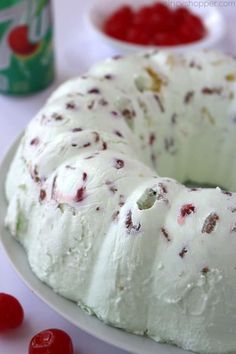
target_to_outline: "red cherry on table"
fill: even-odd
[[[26,25],[19,25],[11,30],[8,37],[8,43],[10,47],[15,54],[27,56],[32,55],[37,49],[39,45],[39,43],[30,43],[29,40],[29,33],[28,26]]]
[[[0,331],[4,331],[14,329],[21,325],[23,321],[24,316],[24,312],[22,307],[18,300],[14,297],[11,295],[3,293],[0,293]]]
[[[71,339],[67,333],[62,330],[58,329],[47,329],[37,334],[32,338],[30,343],[29,346],[28,354],[73,354],[73,345]]]

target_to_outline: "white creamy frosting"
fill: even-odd
[[[182,55],[173,55],[162,52],[141,54],[125,58],[112,58],[93,67],[88,74],[65,83],[51,97],[27,128],[9,172],[6,184],[6,192],[9,205],[6,223],[12,234],[25,247],[31,268],[38,277],[60,294],[76,302],[83,308],[111,325],[164,342],[169,342],[184,348],[203,353],[226,353],[236,349],[236,195],[219,189],[188,188],[178,182],[189,180],[199,183],[210,183],[236,191],[236,161],[234,148],[236,133],[236,61],[217,52],[204,52]]]

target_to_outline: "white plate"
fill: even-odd
[[[221,12],[217,8],[212,6],[200,7],[193,6],[198,2],[189,2],[189,8],[196,14],[201,17],[208,31],[208,35],[201,40],[191,44],[165,47],[138,45],[132,44],[112,38],[104,33],[102,29],[103,24],[106,18],[122,5],[127,4],[135,8],[155,2],[157,0],[114,0],[110,1],[106,0],[96,0],[89,9],[86,15],[86,19],[90,26],[97,34],[100,37],[114,48],[118,50],[119,53],[127,54],[133,52],[150,49],[149,48],[170,50],[173,52],[184,52],[184,51],[207,48],[211,48],[222,39],[225,33],[225,22]],[[207,2],[199,2],[206,5]]]
[[[19,141],[19,137],[7,154],[0,168],[0,240],[5,250],[15,269],[27,285],[37,295],[46,303],[70,322],[93,336],[110,344],[131,352],[137,354],[187,354],[188,352],[170,345],[163,344],[159,344],[147,338],[126,333],[126,332],[106,325],[95,317],[90,316],[83,312],[75,303],[64,298],[58,295],[54,292],[46,285],[39,280],[37,278],[32,272],[27,261],[25,252],[18,242],[11,236],[9,232],[4,226],[4,219],[6,214],[7,204],[4,195],[4,186],[8,169],[17,147]]]

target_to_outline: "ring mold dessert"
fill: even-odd
[[[27,127],[9,171],[6,183],[6,194],[9,202],[6,224],[12,234],[25,248],[32,271],[56,292],[76,302],[85,310],[107,323],[133,333],[147,336],[159,342],[169,342],[186,349],[204,353],[226,353],[236,349],[236,194],[223,190],[236,190],[236,168],[235,149],[236,125],[236,60],[218,52],[199,52],[182,55],[174,55],[162,52],[148,52],[125,58],[115,57],[96,65],[85,75],[67,82],[54,92],[46,104]],[[200,184],[208,182],[220,188],[190,188],[181,183],[189,180]]]

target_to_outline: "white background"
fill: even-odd
[[[84,22],[84,14],[91,1],[77,0],[56,0],[54,6],[55,28],[55,41],[57,60],[57,77],[55,83],[48,89],[39,94],[23,98],[13,98],[0,96],[0,160],[15,138],[24,128],[28,122],[40,108],[48,95],[58,84],[68,78],[79,74],[85,71],[95,62],[109,56],[116,54],[113,49],[104,43],[92,32],[88,28],[86,22]],[[64,329],[69,333],[73,340],[75,347],[75,354],[125,354],[126,352],[110,346],[92,337],[81,331],[58,315],[40,300],[24,284],[12,268],[4,252],[0,246],[0,292],[7,292],[16,296],[21,302],[25,310],[25,321],[22,327],[8,334],[0,335],[0,354],[27,354],[28,343],[32,335],[37,332],[46,328],[55,327]],[[236,7],[222,7],[221,10],[226,18],[227,26],[227,33],[225,39],[217,46],[222,50],[236,54]]]

